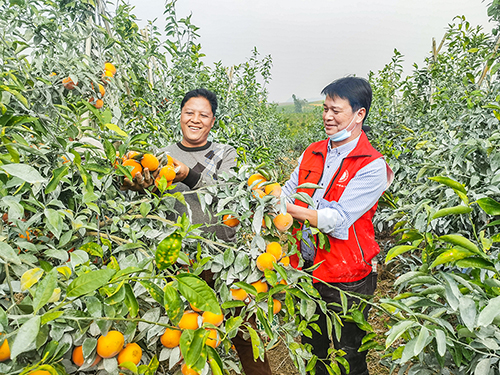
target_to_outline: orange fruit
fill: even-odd
[[[183,375],[197,375],[201,373],[193,369],[186,364],[184,363],[181,368],[181,371]]]
[[[273,314],[276,314],[280,312],[281,310],[281,302],[279,300],[275,299],[273,299]]]
[[[102,99],[97,99],[94,104],[93,104],[95,108],[100,109],[103,107],[104,103]],[[91,98],[91,101],[93,101],[93,98]]]
[[[263,272],[267,269],[270,270],[274,269],[273,261],[274,262],[276,262],[276,258],[272,254],[266,253],[262,253],[264,254],[259,255],[256,261],[257,268],[261,271]]]
[[[138,365],[142,357],[142,350],[140,346],[136,343],[128,343],[125,348],[122,349],[118,355],[117,360],[119,365],[123,363],[124,362],[132,362],[136,365]]]
[[[169,155],[167,155],[167,165],[172,165],[172,167],[174,163],[173,162],[173,158]]]
[[[160,340],[163,346],[167,347],[168,348],[173,348],[178,346],[180,342],[180,339],[182,332],[181,330],[169,328],[166,328],[165,333],[161,336]]]
[[[64,155],[61,156],[61,157],[63,161],[63,164],[69,163],[71,160],[70,160]]]
[[[264,191],[262,189],[258,188],[256,190],[255,188],[253,192],[252,193],[253,197],[257,199],[258,198],[262,198],[266,195]]]
[[[82,346],[78,346],[74,348],[72,355],[72,360],[75,364],[76,365],[80,367],[84,364],[85,360],[83,356],[83,351]],[[99,363],[102,358],[98,355],[96,355],[96,357],[92,365],[93,366],[94,366]]]
[[[5,339],[4,338],[3,342],[0,347],[0,362],[2,362],[10,359],[10,354],[11,354],[9,345],[7,340]],[[0,335],[2,335],[1,332]]]
[[[71,78],[69,77],[67,77],[62,80],[62,82],[63,86],[67,89],[69,90],[73,90],[76,86],[78,83],[75,84]]]
[[[187,311],[189,312],[184,312],[184,313],[178,325],[180,329],[189,329],[194,330],[198,328],[199,328],[198,321],[199,314],[195,313],[197,312]]]
[[[265,186],[265,191],[266,195],[272,195],[276,197],[280,197],[281,193],[281,187],[278,183],[274,183]]]
[[[124,337],[122,333],[116,330],[112,330],[107,333],[107,335],[100,336],[97,342],[97,354],[103,358],[111,358],[115,356],[122,350],[124,343]]]
[[[226,225],[230,227],[236,227],[240,222],[237,218],[229,214],[227,214],[223,216],[223,223]]]
[[[246,291],[242,289],[238,288],[231,288],[230,291],[233,299],[242,301],[246,300],[246,299],[248,295]]]
[[[283,279],[277,284],[288,285],[288,282],[287,284],[286,280]]]
[[[293,217],[288,213],[284,214],[280,214],[276,216],[273,220],[273,222],[277,229],[282,232],[286,231],[292,226],[293,222]]]
[[[117,70],[115,66],[111,63],[107,62],[105,64],[104,70],[105,68],[105,72],[107,72],[111,73],[111,76],[114,76],[116,74]]]
[[[272,254],[275,257],[276,261],[280,260],[282,256],[282,249],[281,245],[277,242],[271,242],[267,244],[266,249],[266,253]]]
[[[174,165],[167,164],[167,165],[160,169],[159,173],[157,177],[159,180],[163,175],[167,180],[168,181],[173,181],[175,178],[176,174],[175,169],[173,166]]]
[[[141,173],[142,171],[142,167],[140,163],[133,159],[127,159],[123,161],[123,166],[132,166],[133,168],[131,172],[132,177],[135,177],[136,173]]]
[[[98,90],[102,98],[104,96],[106,91],[104,87],[100,84],[98,84]],[[94,90],[95,91],[93,83],[91,81],[91,86],[93,91]]]
[[[284,266],[285,266],[285,267],[290,265],[290,258],[287,256],[283,257],[279,262],[280,263]]]
[[[194,312],[199,312],[203,311],[195,307],[190,303],[190,306],[191,310],[196,311]]]
[[[268,287],[267,282],[260,280],[250,284],[253,286],[254,286],[257,291],[257,293],[265,293],[268,291]]]
[[[26,241],[30,241],[30,232],[28,231],[26,231],[26,235],[20,234],[19,233],[19,237],[28,240]]]
[[[206,345],[210,346],[215,349],[217,347],[220,345],[220,340],[219,335],[216,329],[206,329],[209,331],[209,335],[207,339],[206,340]]]
[[[137,161],[141,159],[141,154],[139,152],[135,151],[129,151],[123,156],[123,160],[129,159],[133,159]]]
[[[203,324],[204,323],[210,323],[216,326],[220,326],[222,323],[224,319],[224,314],[215,314],[211,312],[207,311],[205,311],[202,315]]]
[[[250,176],[247,182],[248,186],[253,186],[251,185],[258,181],[259,182],[255,185],[254,185],[252,189],[257,189],[262,183],[267,182],[267,179],[262,175],[258,173],[257,173]]]
[[[37,371],[30,372],[29,375],[50,375],[52,374],[48,371],[44,370],[35,370]]]
[[[110,71],[106,70],[105,70],[101,77],[101,81],[105,84],[107,84],[110,80],[111,77],[113,77],[113,75]]]
[[[142,159],[141,162],[142,166],[149,169],[149,171],[154,171],[158,168],[159,164],[159,161],[154,155],[150,154],[144,154]]]

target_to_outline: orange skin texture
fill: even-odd
[[[105,71],[109,72],[112,75],[110,76],[114,76],[116,74],[117,70],[115,66],[111,63],[107,62],[105,64]]]
[[[276,216],[273,220],[273,222],[276,227],[279,231],[283,232],[287,230],[292,226],[293,222],[293,216],[288,213],[284,214],[280,214]]]
[[[107,335],[99,337],[97,344],[97,354],[103,358],[111,358],[117,355],[122,349],[124,345],[124,338],[123,334],[117,331],[109,331]]]
[[[45,370],[35,370],[37,371],[30,372],[29,375],[51,375],[51,373]]]
[[[273,314],[276,314],[280,312],[281,310],[281,302],[279,300],[273,299]]]
[[[180,342],[180,338],[182,333],[182,331],[176,329],[166,328],[165,333],[161,336],[160,340],[163,346],[164,346],[168,348],[173,348],[178,346]]]
[[[272,195],[276,197],[280,197],[281,193],[281,187],[278,183],[274,183],[265,186],[265,191],[266,195]]]
[[[273,261],[274,262],[276,262],[276,259],[273,254],[265,253],[258,256],[256,263],[258,269],[263,272],[267,269],[270,270],[274,269]]]
[[[268,287],[267,282],[260,280],[250,284],[253,286],[254,286],[258,293],[265,293],[268,291]]]
[[[151,172],[156,170],[159,166],[159,161],[154,155],[150,154],[144,154],[143,159],[142,157],[141,163],[144,168],[148,168]]]
[[[203,323],[210,323],[216,326],[220,326],[222,323],[224,319],[224,314],[215,314],[211,312],[207,311],[205,311],[202,315]]]
[[[67,89],[69,90],[73,90],[76,86],[78,83],[75,84],[71,78],[69,77],[67,77],[62,80],[62,82],[63,86]]]
[[[132,172],[131,170],[131,175],[134,177],[136,173],[140,173],[142,172],[142,168],[141,164],[133,159],[127,159],[123,161],[123,166],[132,166],[133,168]]]
[[[283,257],[279,262],[280,263],[284,266],[285,266],[285,267],[290,265],[290,258],[287,256]]]
[[[266,253],[268,253],[274,256],[276,260],[277,261],[281,259],[282,255],[282,249],[281,245],[277,242],[271,242],[267,244],[266,249]]]
[[[195,370],[191,368],[184,363],[181,368],[181,371],[183,375],[197,375],[200,373]]]
[[[242,301],[246,300],[246,299],[248,295],[246,291],[242,289],[238,288],[231,288],[230,291],[233,299]]]
[[[208,337],[206,341],[206,345],[210,346],[215,349],[217,347],[220,345],[220,339],[219,339],[217,330],[213,329],[208,329],[210,332]]]
[[[184,329],[189,329],[194,330],[198,328],[199,328],[198,321],[199,314],[195,312],[185,312],[182,317],[179,323],[179,328]]]
[[[142,357],[142,350],[140,346],[136,343],[130,343],[126,345],[126,347],[122,349],[118,355],[117,359],[119,365],[123,363],[124,362],[132,362],[136,365],[138,365]]]
[[[175,169],[172,164],[167,164],[165,167],[161,168],[157,177],[158,179],[162,177],[163,175],[167,180],[168,181],[172,181],[175,179],[176,175]]]
[[[0,347],[0,362],[2,362],[10,359],[10,348],[7,340],[5,339],[4,338],[3,342]]]
[[[254,182],[259,181],[252,189],[257,189],[262,183],[267,182],[267,179],[262,175],[258,173],[257,173],[250,176],[247,182],[248,186],[251,186]]]
[[[83,356],[83,351],[82,346],[78,346],[74,348],[72,355],[72,360],[75,364],[76,365],[80,367],[83,365],[85,360]],[[102,358],[98,355],[96,355],[96,357],[92,365],[93,366],[94,366],[99,363]]]
[[[223,216],[223,223],[228,226],[231,227],[236,227],[240,222],[237,218],[229,214]]]

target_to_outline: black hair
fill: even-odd
[[[181,110],[189,99],[193,98],[202,97],[208,100],[210,104],[212,111],[214,117],[215,117],[218,105],[216,95],[212,91],[202,88],[198,88],[200,89],[196,89],[192,90],[185,94],[180,106]]]
[[[353,111],[357,111],[361,108],[366,108],[366,113],[363,122],[367,117],[370,109],[372,98],[372,91],[370,83],[366,79],[357,77],[350,76],[338,79],[328,85],[322,90],[321,94],[325,95],[333,99],[333,98],[337,97],[348,100]]]

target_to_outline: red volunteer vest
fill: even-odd
[[[330,283],[351,282],[359,280],[367,276],[372,270],[371,259],[381,251],[375,239],[372,220],[378,204],[377,203],[357,220],[349,229],[348,240],[342,240],[329,236],[330,248],[329,252],[317,246],[314,264],[322,263],[313,272],[313,276]],[[342,195],[350,180],[355,176],[358,171],[371,162],[383,156],[371,146],[364,132],[362,132],[356,147],[344,158],[325,191],[324,198],[328,201],[338,201]],[[329,139],[311,144],[306,150],[299,168],[298,185],[309,183],[318,184],[322,176]],[[299,259],[297,255],[292,255],[290,264],[297,269]],[[297,192],[304,192],[310,196],[314,194],[314,189],[298,189]],[[296,200],[295,204],[306,207],[306,203]],[[296,242],[300,250],[300,241]]]

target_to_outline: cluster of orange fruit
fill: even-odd
[[[138,365],[142,357],[142,348],[136,343],[128,343],[124,348],[124,337],[122,333],[113,329],[105,335],[100,336],[97,341],[97,346],[96,350],[97,354],[95,359],[91,366],[95,366],[100,362],[102,358],[111,358],[117,356],[118,366],[125,362],[131,362]],[[82,346],[76,346],[72,353],[72,361],[79,367],[83,365],[85,360],[83,354]]]
[[[232,287],[230,290],[232,298],[236,300],[247,302],[249,301],[248,293],[244,290],[240,288]],[[250,284],[257,290],[257,293],[265,293],[269,290],[269,286],[265,280],[259,280],[255,282]],[[273,313],[276,314],[281,310],[281,302],[278,300],[273,298]],[[285,280],[281,280],[280,284],[286,284]]]
[[[130,151],[122,157],[122,166],[132,166],[133,168],[130,174],[134,177],[137,173],[142,173],[144,168],[146,168],[151,172],[156,171],[162,164],[156,156],[152,154],[144,154],[134,151]],[[176,176],[176,171],[171,157],[168,154],[165,161],[166,165],[162,166],[158,173],[157,177],[155,179],[155,185],[158,186],[159,182],[162,177],[165,177],[167,183],[167,187],[171,185]]]
[[[186,310],[176,328],[169,328],[167,327],[160,339],[162,345],[168,348],[174,348],[179,346],[180,340],[183,330],[187,329],[191,330],[195,330],[206,324],[218,327],[221,325],[224,319],[224,314],[217,314],[207,311],[203,312],[202,315],[199,314],[200,310],[191,305],[191,310]],[[221,342],[218,331],[216,329],[207,327],[206,329],[209,333],[205,343],[210,347],[215,348],[219,346]],[[181,369],[184,375],[198,374],[198,372],[188,366],[184,363]],[[200,323],[200,317],[201,319],[201,326]]]
[[[112,63],[106,62],[104,66],[104,71],[101,77],[102,85],[98,84],[98,91],[101,97],[96,99],[90,96],[89,101],[98,109],[102,108],[104,104],[103,98],[106,91],[104,86],[107,85],[111,78],[116,74],[117,70],[115,66]],[[78,82],[75,83],[70,77],[66,77],[61,81],[64,87],[69,90],[73,90],[78,84]],[[92,89],[95,91],[93,83],[91,83]]]

